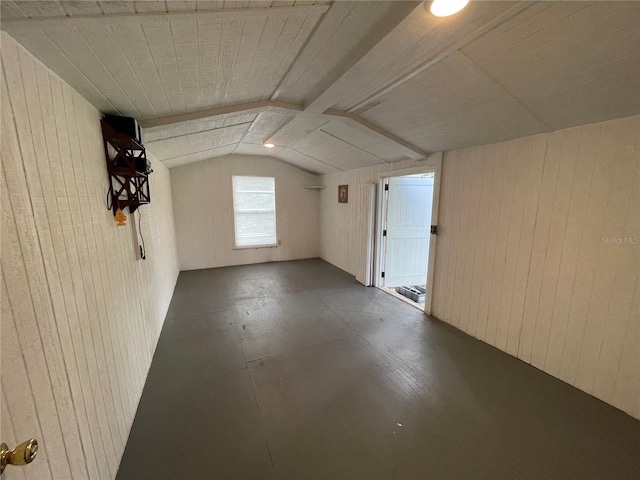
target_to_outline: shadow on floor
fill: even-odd
[[[608,405],[445,324],[425,317],[422,312],[378,289],[362,287],[351,276],[319,259],[181,272],[119,470],[117,480],[202,479],[495,479],[640,479],[640,423]]]

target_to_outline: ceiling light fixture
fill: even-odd
[[[468,4],[469,0],[434,0],[431,4],[430,9],[431,13],[435,16],[440,17],[444,17],[452,15],[460,11]]]
[[[264,146],[267,148],[274,148],[275,146],[275,144],[273,143],[264,143]]]

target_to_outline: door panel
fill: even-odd
[[[430,232],[434,179],[421,177],[397,177],[389,179],[389,189],[387,205],[386,242],[384,269],[385,273],[384,286],[389,287],[412,285],[422,285],[426,283],[429,253]]]

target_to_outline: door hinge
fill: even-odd
[[[383,230],[383,236],[387,236],[387,230],[385,230],[387,229]]]
[[[385,278],[385,272],[381,272],[381,278]]]
[[[389,184],[385,184],[385,191],[388,191],[389,189]]]
[[[431,228],[430,233],[436,235],[438,235],[438,225],[431,225]]]

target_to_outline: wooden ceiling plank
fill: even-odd
[[[324,112],[328,115],[336,116],[343,121],[350,121],[350,125],[355,128],[362,130],[371,131],[388,139],[403,147],[408,158],[419,160],[427,157],[428,153],[412,144],[360,116],[347,112],[331,109]]]
[[[38,18],[55,18],[64,17],[66,13],[59,2],[51,1],[22,1],[17,3],[22,11],[31,19]],[[2,21],[11,21],[11,19],[5,19]]]
[[[114,72],[113,78],[118,85],[125,96],[132,104],[137,112],[136,117],[140,119],[157,116],[155,109],[144,90],[135,70],[132,66],[112,30],[108,26],[100,30],[90,29],[84,29],[79,31],[91,49],[110,72]]]
[[[196,152],[167,159],[162,161],[163,164],[169,168],[174,168],[183,165],[200,161],[231,154],[235,145],[233,144],[213,148],[199,152]]]
[[[201,111],[169,116],[160,118],[142,121],[140,125],[144,128],[166,125],[221,115],[242,112],[253,112],[258,113],[275,109],[282,109],[286,111],[302,111],[302,106],[286,102],[270,101],[258,101],[247,103],[218,107]]]
[[[276,145],[293,146],[298,142],[316,130],[327,124],[330,120],[324,117],[319,116],[311,117],[299,117],[293,116],[289,122],[282,126],[268,137],[267,142],[275,143]]]
[[[128,14],[137,13],[133,1],[116,1],[110,0],[108,1],[99,1],[98,3],[102,11],[106,14]]]
[[[326,48],[327,43],[341,42],[340,51],[344,49],[343,45],[348,45],[347,53],[341,57],[339,63],[329,67],[325,65],[326,61],[319,64],[316,61],[318,54],[306,60],[310,63],[303,73],[297,73],[295,69],[291,69],[291,79],[297,83],[301,80],[303,83],[310,73],[308,66],[312,68],[322,65],[323,69],[314,73],[313,89],[305,88],[306,110],[310,112],[320,113],[332,106],[334,102],[327,100],[325,93],[347,72],[352,68],[394,29],[414,10],[420,8],[421,2],[393,2],[393,8],[389,9],[386,2],[377,2],[379,14],[374,16],[371,10],[366,8],[358,8],[367,4],[355,2],[355,6],[348,13],[344,21],[348,20],[358,25],[367,25],[369,29],[355,32],[348,30],[338,35],[334,32],[326,31],[329,36],[325,41],[320,35],[314,37],[308,45],[310,50],[316,43],[320,47]],[[291,88],[286,77],[282,83],[280,90],[285,91]],[[373,27],[361,18],[363,16],[375,18]],[[329,21],[329,16],[338,5],[335,5],[325,17],[323,24]],[[347,31],[350,38],[342,38]],[[301,62],[305,60],[301,54]],[[318,29],[320,34],[322,24]]]
[[[167,11],[171,12],[176,11],[196,11],[198,2],[196,1],[189,1],[171,0],[167,2]]]
[[[241,124],[217,128],[207,131],[202,131],[176,137],[149,142],[145,145],[155,156],[161,160],[182,156],[224,146],[234,145],[239,142],[246,131],[249,127],[250,123],[243,123]]]
[[[25,19],[17,18],[10,18],[2,22],[2,29],[15,31],[27,28],[68,29],[75,27],[81,24],[88,27],[102,27],[107,21],[122,25],[127,23],[148,24],[166,23],[193,20],[197,17],[200,22],[207,20],[212,21],[223,18],[246,18],[252,16],[262,16],[266,15],[270,17],[296,15],[321,14],[327,11],[329,6],[325,4],[317,5],[305,5],[293,7],[279,7],[210,10],[194,12],[189,11],[173,12],[156,11],[136,13],[122,13],[50,17],[37,17]],[[66,15],[63,11],[60,15]]]
[[[135,9],[137,13],[160,12],[168,12],[168,2],[161,0],[146,0],[138,1],[134,0]]]
[[[434,56],[429,58],[421,64],[406,74],[396,79],[365,99],[348,109],[348,112],[358,112],[363,110],[369,105],[388,93],[425,71],[465,45],[501,24],[518,15],[532,6],[523,2],[522,4],[517,3],[510,7],[501,14],[496,16],[491,20],[452,44],[445,46]]]
[[[12,0],[4,0],[0,2],[0,17],[5,21],[9,19],[28,18],[28,15],[22,10],[17,2]]]

